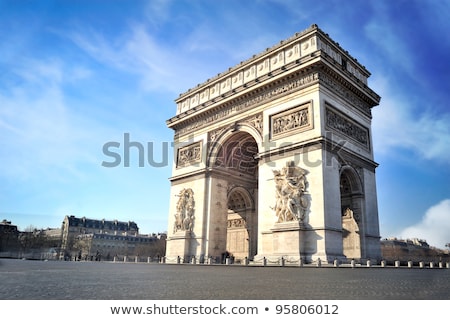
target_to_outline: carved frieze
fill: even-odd
[[[236,127],[242,124],[246,124],[254,128],[255,129],[262,135],[263,127],[263,122],[262,113],[258,113],[260,114],[257,114],[234,123],[235,128]],[[208,140],[211,144],[211,142],[215,142],[218,138],[227,128],[227,126],[224,126],[213,130],[209,132],[209,136]]]
[[[273,72],[277,73],[282,72],[300,63],[300,58],[304,60],[311,56],[319,50],[336,64],[341,65],[344,70],[351,74],[360,82],[367,86],[367,79],[370,74],[367,70],[354,59],[326,34],[320,31],[317,27],[313,27],[311,31],[317,28],[317,32],[311,33],[307,31],[304,33],[297,33],[292,37],[283,41],[271,48],[267,48],[264,52],[254,56],[246,61],[242,61],[239,65],[233,67],[200,85],[182,95],[177,102],[178,107],[177,114],[181,113],[198,106],[199,102],[207,102],[221,95],[227,95],[236,93],[241,88],[252,84],[253,81],[259,78],[264,81],[264,77],[271,76]],[[200,97],[195,96],[201,93]]]
[[[290,78],[278,84],[259,90],[255,93],[246,97],[237,99],[225,104],[222,108],[212,111],[200,119],[184,125],[176,129],[176,136],[188,133],[210,125],[218,120],[222,120],[251,109],[256,106],[300,89],[309,85],[318,80],[319,76],[317,72],[312,72],[302,76],[298,75]]]
[[[293,221],[298,221],[303,222],[305,218],[309,204],[309,196],[307,193],[307,189],[306,170],[294,165],[294,162],[289,162],[280,170],[273,170],[275,185],[275,206],[272,208],[275,213],[277,223]]]
[[[335,80],[329,75],[323,72],[321,72],[319,76],[321,85],[322,83],[341,97],[347,100],[355,107],[359,110],[366,115],[370,117],[371,115],[371,110],[368,104],[351,91],[343,86],[343,85]]]
[[[185,146],[178,148],[176,165],[178,169],[180,167],[185,167],[193,164],[201,162],[202,148],[202,141],[198,141],[198,142]]]
[[[263,118],[261,113],[258,114],[243,120],[243,122],[253,127],[254,128],[262,135],[263,127]]]
[[[246,222],[244,218],[239,218],[241,219],[231,219],[227,221],[227,227],[230,228],[245,228],[246,226]]]
[[[327,105],[326,110],[326,126],[332,130],[339,133],[344,135],[361,144],[368,148],[369,148],[369,130],[365,127],[353,120],[342,114],[336,110],[334,110],[331,106]]]
[[[189,189],[182,189],[177,196],[179,198],[177,203],[176,210],[174,226],[173,233],[176,233],[178,231],[192,231],[193,229],[195,208],[194,193],[192,189],[188,188]]]
[[[312,114],[312,101],[307,103],[288,110],[270,116],[271,136],[272,140],[282,136],[288,135],[307,130],[311,129],[313,127]]]

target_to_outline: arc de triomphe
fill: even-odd
[[[375,172],[377,165],[374,161],[371,131],[371,108],[379,104],[380,97],[367,86],[369,71],[314,24],[307,29],[178,96],[176,115],[167,121],[168,127],[174,130],[174,162],[171,180],[171,198],[166,255],[166,262],[193,261],[203,263],[209,261],[221,262],[227,256],[233,256],[235,260],[284,259],[292,262],[302,258],[305,263],[320,260],[325,263],[338,259],[381,259]]]

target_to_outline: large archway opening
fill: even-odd
[[[362,257],[361,230],[361,224],[363,197],[363,193],[359,177],[354,169],[349,167],[342,169],[340,177],[341,212],[342,214],[342,230],[343,254],[349,259],[359,259]]]
[[[258,162],[257,158],[258,150],[258,146],[256,141],[252,135],[247,132],[241,131],[231,133],[217,149],[217,155],[214,160],[213,167],[220,170],[223,179],[227,180],[227,205],[226,230],[226,250],[222,258],[223,262],[229,256],[234,258],[237,263],[247,258],[251,260],[257,253],[257,232],[258,218],[257,209],[258,187]]]
[[[252,246],[252,244],[255,240],[256,236],[252,235],[255,224],[256,214],[252,199],[248,191],[241,187],[236,187],[231,190],[228,196],[227,234],[227,252],[234,257],[238,262],[247,257],[253,258],[256,253],[256,247]]]

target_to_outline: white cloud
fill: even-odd
[[[377,45],[377,49],[384,51],[384,57],[392,62],[398,69],[402,69],[412,76],[414,72],[414,66],[413,57],[411,54],[412,50],[407,47],[407,43],[401,39],[400,35],[396,35],[393,31],[391,24],[381,22],[377,19],[367,24],[365,28],[367,37],[373,41]]]
[[[373,130],[374,150],[383,154],[404,150],[411,150],[423,159],[432,160],[443,163],[450,164],[450,154],[447,149],[450,144],[450,113],[445,113],[437,114],[429,107],[416,100],[413,94],[408,96],[400,92],[395,92],[388,84],[393,81],[387,78],[375,77],[372,81],[372,88],[383,97],[379,106],[374,108],[373,113]],[[421,108],[416,108],[419,104]]]
[[[140,84],[143,89],[149,91],[163,90],[177,94],[181,93],[212,77],[228,68],[238,64],[240,60],[246,60],[256,53],[273,44],[276,38],[275,34],[264,33],[260,36],[239,38],[232,37],[232,32],[222,30],[207,21],[203,21],[181,36],[180,40],[174,43],[158,36],[158,32],[152,29],[151,22],[140,23],[136,22],[132,23],[119,34],[109,38],[94,30],[81,28],[68,36],[79,48],[104,65],[139,77]],[[240,26],[244,22],[240,22],[236,28]]]
[[[439,100],[442,93],[437,83],[430,87],[429,81],[430,77],[426,68],[420,61],[421,56],[417,49],[414,41],[405,41],[406,31],[393,17],[393,12],[388,2],[377,1],[369,3],[375,13],[366,25],[364,30],[366,35],[372,42],[379,56],[374,55],[374,59],[379,61],[386,69],[381,69],[371,79],[371,86],[381,97],[381,102],[379,107],[374,108],[373,126],[374,142],[374,151],[385,153],[393,153],[397,156],[404,150],[411,150],[422,159],[433,160],[446,164],[450,164],[450,154],[447,149],[450,144],[450,113],[441,107]],[[426,32],[427,28],[431,30],[440,29],[449,22],[436,24],[436,26],[431,26],[421,9],[421,14],[408,32]],[[429,6],[423,6],[426,12],[442,7],[443,12],[449,12],[449,5],[436,6],[434,4]],[[392,64],[395,69],[390,69],[388,64]],[[385,76],[378,76],[383,72]]]
[[[157,27],[159,26],[171,18],[170,7],[173,1],[169,0],[153,0],[147,2],[144,10],[144,14],[147,20],[153,25]]]
[[[70,37],[75,44],[93,58],[101,63],[120,71],[139,76],[142,88],[146,90],[157,90],[164,89],[178,94],[181,90],[192,86],[192,77],[196,75],[195,68],[191,63],[187,63],[187,58],[181,56],[176,52],[180,51],[175,47],[168,48],[156,38],[150,34],[144,24],[133,24],[129,29],[125,30],[123,34],[114,39],[107,39],[102,35],[94,31],[73,33]]]
[[[10,87],[8,91],[0,92],[0,134],[2,138],[0,142],[2,163],[1,176],[22,180],[27,180],[37,176],[60,179],[85,176],[83,172],[79,167],[80,163],[96,163],[91,153],[87,152],[88,147],[85,142],[93,142],[93,127],[98,132],[101,128],[92,125],[91,121],[78,113],[71,107],[63,90],[63,83],[83,79],[89,75],[89,71],[80,67],[73,68],[64,66],[61,61],[54,60],[40,61],[23,59],[20,68],[16,68],[12,71],[16,80],[14,85]]]
[[[418,238],[426,240],[428,244],[440,248],[444,248],[445,244],[450,243],[450,199],[446,199],[429,208],[425,213],[421,221],[420,222],[401,231],[400,236],[405,239],[410,238]]]

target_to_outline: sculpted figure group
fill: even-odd
[[[276,186],[276,203],[273,209],[277,218],[277,223],[281,222],[298,221],[303,222],[309,204],[309,200],[305,194],[307,186],[306,176],[305,178],[306,171],[299,167],[293,165],[293,163],[288,163],[288,165],[280,170],[273,170],[275,184]]]
[[[177,203],[177,212],[175,215],[174,229],[173,231],[174,233],[180,230],[183,231],[193,231],[194,215],[194,204],[195,206],[194,197],[194,193],[192,189],[188,188],[189,189],[182,189],[178,195],[179,199]]]

